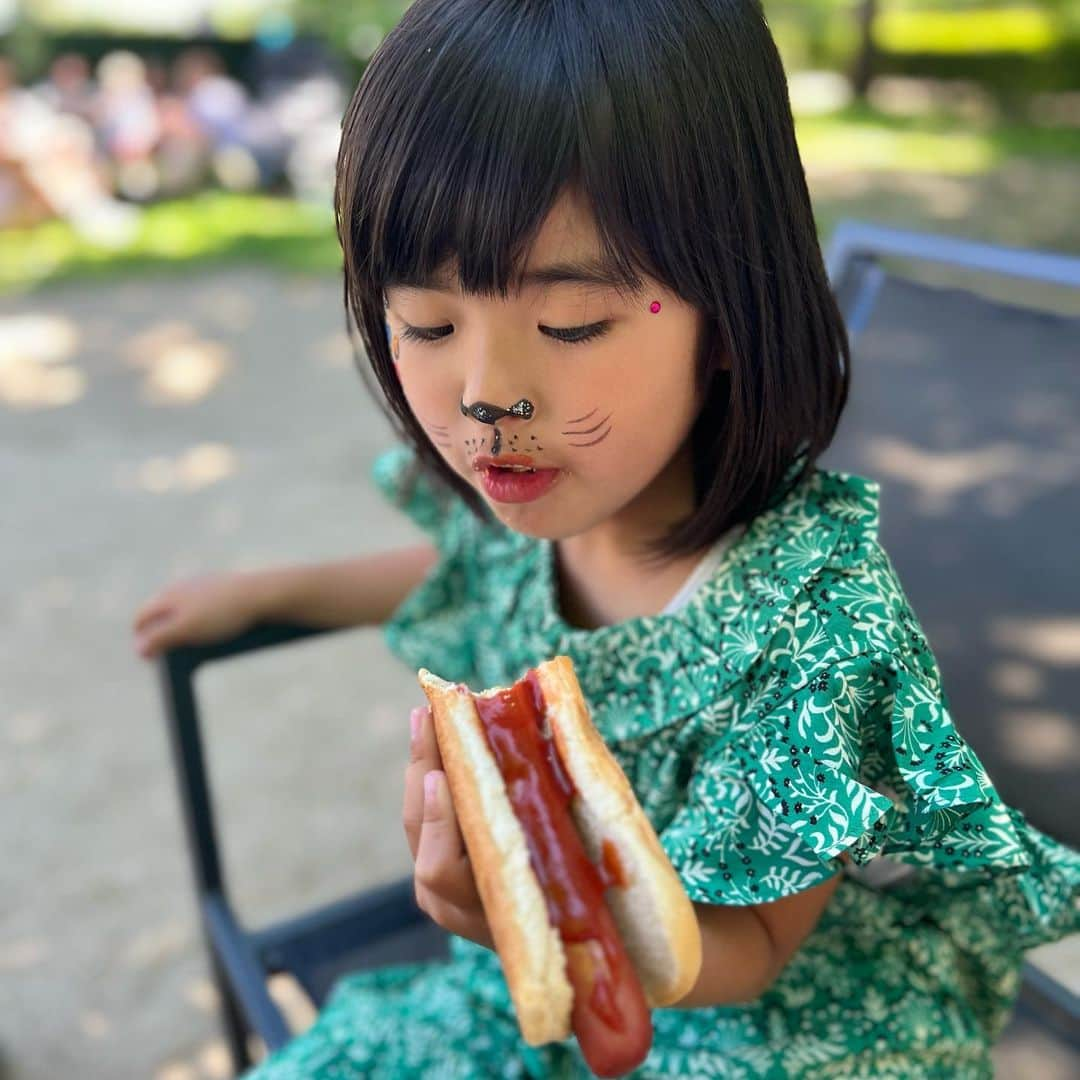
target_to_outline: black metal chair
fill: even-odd
[[[247,1035],[257,1033],[270,1051],[281,1047],[292,1034],[266,986],[270,975],[290,972],[318,1008],[338,975],[366,966],[446,956],[446,935],[416,908],[410,879],[357,895],[286,921],[252,931],[242,926],[229,899],[221,860],[204,755],[194,678],[200,666],[328,632],[317,628],[289,625],[266,625],[217,645],[171,649],[158,662],[187,838],[193,864],[198,905],[230,1050],[237,1072],[251,1064]],[[977,244],[846,221],[835,230],[827,260],[830,275],[850,328],[857,355],[864,335],[897,277],[885,267],[893,261],[921,262],[1080,289],[1080,259]],[[1080,1003],[1075,994],[1038,967],[1027,964],[1020,1008],[1040,1023],[1073,1040],[1080,1029]],[[862,444],[858,419],[843,429],[831,464],[873,472],[858,452]],[[924,597],[933,612],[934,597],[915,572],[903,574],[905,584],[916,583],[912,601],[921,615]],[[1064,823],[1060,814],[1031,818],[1067,840],[1080,815]],[[899,533],[890,546],[890,552],[899,555],[909,537]],[[856,385],[874,385],[861,370],[862,356],[857,356]],[[955,715],[964,693],[955,689],[946,670]],[[889,498],[902,506],[904,493],[900,488]],[[934,643],[933,618],[925,620]],[[937,321],[949,321],[938,308]]]
[[[252,1064],[248,1034],[258,1034],[269,1052],[282,1047],[293,1035],[267,988],[268,977],[285,972],[294,977],[316,1007],[320,1007],[335,980],[344,972],[391,963],[444,958],[447,954],[447,934],[416,907],[411,877],[363,892],[284,921],[252,931],[242,926],[229,897],[221,858],[202,740],[202,726],[195,688],[195,673],[205,664],[332,632],[321,628],[286,624],[267,624],[212,646],[185,646],[166,651],[157,662],[203,932],[211,962],[211,974],[220,998],[223,1024],[234,1067],[238,1073]]]

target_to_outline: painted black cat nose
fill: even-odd
[[[507,409],[481,401],[466,406],[462,400],[460,406],[461,413],[485,424],[494,424],[505,417],[512,416],[524,419],[530,419],[536,410],[532,402],[523,398]]]

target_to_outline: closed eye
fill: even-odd
[[[559,341],[569,344],[581,343],[604,335],[610,330],[611,324],[609,320],[583,326],[567,328],[546,327],[542,325],[538,327],[542,333]],[[401,336],[407,339],[422,342],[433,343],[443,339],[453,332],[453,326],[430,327],[414,327],[404,323],[401,330]]]
[[[610,321],[603,321],[586,326],[569,328],[557,328],[540,326],[541,331],[549,336],[566,343],[579,343],[597,338],[607,333],[611,325]]]
[[[432,342],[440,340],[453,331],[452,326],[430,328],[414,327],[404,323],[401,332],[401,336],[407,339],[423,342]]]

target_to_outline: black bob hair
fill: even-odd
[[[416,449],[421,467],[450,486],[480,516],[491,517],[480,495],[446,465],[412,414],[396,376],[385,323],[385,289],[397,283],[423,283],[454,259],[462,291],[484,297],[509,296],[543,220],[564,187],[577,191],[592,209],[604,255],[633,293],[646,273],[706,315],[697,373],[702,406],[691,433],[697,508],[650,549],[657,558],[699,552],[734,525],[749,521],[807,475],[831,440],[848,395],[850,358],[847,334],[823,265],[781,63],[758,0],[416,0],[373,54],[343,118],[335,187],[335,216],[343,252],[346,325],[356,324],[395,428]]]

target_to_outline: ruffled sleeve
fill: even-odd
[[[472,626],[476,615],[480,582],[468,551],[477,545],[469,539],[477,524],[470,510],[456,494],[432,481],[419,467],[414,451],[401,445],[381,453],[372,466],[372,479],[380,491],[433,539],[440,555],[437,564],[383,625],[383,636],[389,648],[407,667],[417,670],[422,666],[451,681],[476,683]]]
[[[1076,906],[1080,881],[1080,855],[1040,834],[1001,801],[981,762],[956,729],[940,693],[895,656],[864,654],[822,665],[797,691],[764,708],[750,709],[696,762],[687,802],[660,837],[694,900],[742,905],[773,900],[820,883],[845,867],[839,856],[848,855],[847,869],[855,879],[886,864],[885,878],[910,882],[914,876],[953,890],[1008,876],[1011,892],[1028,900],[1024,912],[1010,912],[1018,934],[1027,929],[1030,945],[1059,936],[1065,926],[1080,929]]]

